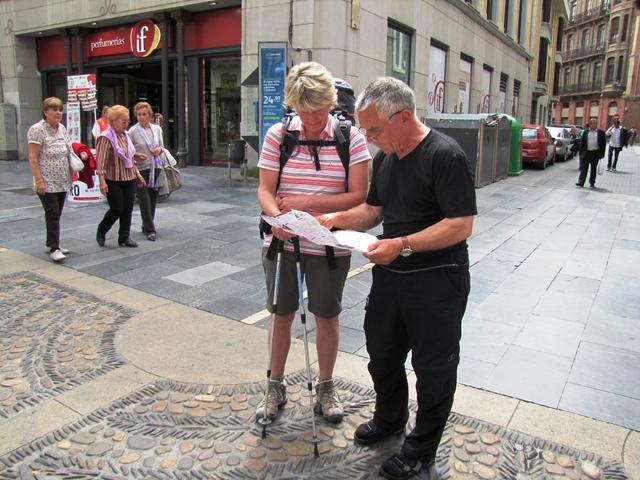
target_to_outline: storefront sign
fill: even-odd
[[[160,42],[161,34],[159,27],[152,20],[144,20],[139,22],[131,28],[130,35],[130,42],[133,55],[137,57],[145,57],[151,54],[156,49]]]
[[[147,19],[139,22],[131,28],[121,28],[97,32],[88,35],[86,41],[86,50],[89,58],[123,54],[132,54],[137,57],[145,57],[151,54],[158,48],[161,38],[161,33],[159,27],[151,20]]]
[[[259,42],[259,110],[260,132],[259,144],[261,148],[268,129],[273,125],[281,120],[283,113],[284,90],[286,71],[286,50],[287,44],[283,42]]]

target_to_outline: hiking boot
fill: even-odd
[[[286,383],[283,381],[270,380],[268,390],[266,397],[266,410],[265,407],[265,400],[264,395],[256,410],[256,419],[260,419],[265,418],[265,409],[266,411],[266,418],[272,420],[275,418],[278,412],[287,402],[286,389]]]
[[[318,381],[315,387],[316,389],[316,403],[314,409],[315,413],[322,415],[328,422],[335,423],[341,422],[344,415],[343,408],[336,390],[336,388],[332,379],[327,379],[329,380]]]

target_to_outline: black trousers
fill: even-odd
[[[607,169],[612,169],[610,168],[616,169],[619,155],[622,149],[622,147],[613,147],[609,145],[608,150],[608,156]],[[612,161],[612,156],[613,158],[613,164]]]
[[[119,221],[118,241],[122,242],[128,239],[130,235],[131,221],[136,189],[136,180],[118,182],[106,179],[108,188],[107,199],[109,205],[109,209],[100,223],[98,227],[98,232],[105,234],[109,231],[116,221]]]
[[[158,191],[156,188],[150,188],[146,187],[137,187],[136,192],[143,225],[143,232],[147,234],[157,232],[154,223]],[[139,171],[148,185],[150,169]],[[156,183],[161,173],[161,169],[155,169],[154,174],[154,178]]]
[[[590,168],[589,177],[589,182],[591,186],[595,185],[596,178],[597,174],[597,167],[599,159],[598,156],[598,151],[583,151],[580,155],[580,172],[578,182],[580,185],[584,185],[587,176],[587,172]]]
[[[64,192],[46,193],[43,195],[37,194],[42,204],[45,213],[46,235],[46,245],[53,251],[60,247],[60,221],[67,193],[65,190]]]
[[[372,269],[373,281],[368,301],[364,324],[367,348],[370,358],[368,368],[373,380],[376,397],[375,421],[382,428],[392,430],[402,428],[408,420],[408,386],[405,368],[405,362],[408,351],[412,351],[412,365],[417,379],[416,386],[418,407],[415,427],[405,439],[401,453],[409,458],[422,459],[434,458],[452,406],[456,387],[462,319],[465,310],[470,287],[470,275],[467,267],[437,269],[412,273],[396,273],[377,266]]]

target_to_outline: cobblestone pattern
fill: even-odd
[[[400,447],[401,437],[390,438],[374,448],[360,447],[353,443],[354,428],[372,415],[374,391],[341,379],[335,379],[348,416],[340,425],[330,426],[318,418],[319,457],[314,457],[309,404],[302,371],[287,377],[289,400],[281,414],[267,429],[266,439],[261,438],[262,427],[254,421],[254,409],[262,397],[263,383],[229,386],[208,386],[158,381],[74,423],[59,429],[5,456],[0,458],[0,479],[66,479],[84,478],[117,479],[139,478],[162,479],[285,479],[344,480],[377,478],[381,462]],[[441,443],[436,464],[440,479],[497,479],[514,480],[563,478],[573,480],[628,479],[622,466],[591,454],[523,435],[452,413]]]
[[[58,394],[71,389],[124,364],[126,360],[117,353],[114,344],[114,335],[121,325],[137,312],[62,285],[33,273],[20,272],[0,277],[3,287],[0,291],[0,421],[14,416],[20,412]]]

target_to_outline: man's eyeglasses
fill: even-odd
[[[372,138],[378,137],[384,129],[394,116],[402,112],[405,109],[402,109],[395,112],[388,117],[385,121],[384,125],[381,127],[366,129],[361,127],[357,130],[363,135]]]

